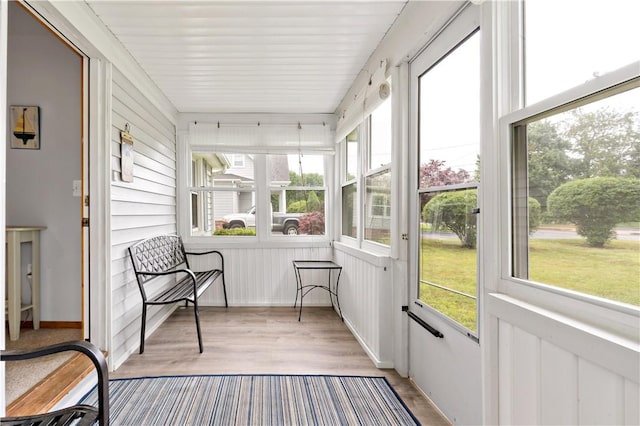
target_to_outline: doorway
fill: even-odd
[[[21,311],[19,334],[5,337],[5,348],[24,348],[33,345],[40,346],[66,340],[84,338],[83,286],[85,262],[83,262],[84,244],[82,222],[84,203],[84,183],[88,164],[84,159],[85,119],[84,95],[86,83],[84,57],[53,30],[44,24],[22,3],[8,2],[7,53],[7,111],[11,111],[13,107],[26,107],[37,112],[37,117],[22,117],[23,130],[26,118],[37,137],[37,144],[28,143],[6,144],[6,226],[40,226],[40,305]],[[6,381],[6,404],[67,360],[61,359],[54,362],[37,364],[34,360],[16,368],[35,374],[14,373],[12,365],[7,364]],[[33,268],[30,243],[20,245],[21,264],[19,268],[20,298],[23,305],[28,305],[37,298],[36,274],[32,274]],[[8,133],[13,133],[15,125],[10,119]],[[39,317],[33,311],[39,311]]]
[[[482,422],[480,343],[478,320],[478,241],[481,231],[478,227],[478,195],[481,190],[479,179],[480,149],[480,18],[478,6],[467,4],[457,14],[410,64],[411,134],[411,157],[417,161],[410,166],[415,184],[411,198],[411,234],[416,236],[410,255],[409,342],[409,374],[453,423],[477,424]]]

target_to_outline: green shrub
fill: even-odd
[[[255,228],[234,228],[232,229],[216,229],[213,233],[213,235],[234,236],[256,236]]]
[[[423,221],[431,225],[431,230],[437,230],[443,225],[457,235],[460,240],[463,247],[472,248],[476,248],[477,236],[476,215],[471,212],[477,205],[477,190],[473,189],[468,190],[444,192],[433,197],[424,207],[422,213],[422,217]],[[530,196],[528,199],[528,209],[529,233],[533,233],[539,227],[541,220],[541,206],[539,202]]]
[[[306,200],[301,200],[290,203],[287,207],[287,212],[290,213],[302,213],[306,212],[307,203]]]
[[[529,229],[529,234],[533,234],[536,231],[540,224],[542,219],[541,206],[539,202],[534,198],[528,196],[528,209],[529,217],[528,215]]]
[[[597,177],[575,180],[564,184],[554,190],[549,196],[547,204],[550,214],[558,220],[564,220],[575,224],[577,233],[586,238],[589,245],[595,247],[602,247],[615,236],[614,228],[617,223],[640,220],[640,179],[632,178],[608,177]]]
[[[463,247],[471,248],[475,248],[476,244],[476,216],[470,212],[477,206],[477,191],[473,189],[471,190],[455,191],[445,192],[437,195],[428,202],[424,207],[422,213],[422,218],[424,222],[431,223],[436,229],[441,223],[457,235],[460,240]]]

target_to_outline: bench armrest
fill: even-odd
[[[221,263],[221,270],[224,271],[224,258],[221,252],[217,250],[209,250],[211,251],[199,252],[189,252],[185,251],[185,255],[194,255],[196,256],[201,255],[212,254],[216,254],[220,257]]]

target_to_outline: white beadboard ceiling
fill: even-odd
[[[180,112],[267,113],[334,113],[352,83],[406,4],[405,0],[383,1],[172,1],[155,0],[135,1],[107,1],[85,0]]]

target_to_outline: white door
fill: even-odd
[[[411,190],[411,272],[411,290],[409,302],[409,374],[453,423],[478,424],[482,422],[480,354],[478,327],[478,240],[480,233],[478,215],[480,132],[480,45],[479,10],[477,6],[467,5],[410,64],[411,134],[411,158],[416,160],[410,166],[413,176]]]

